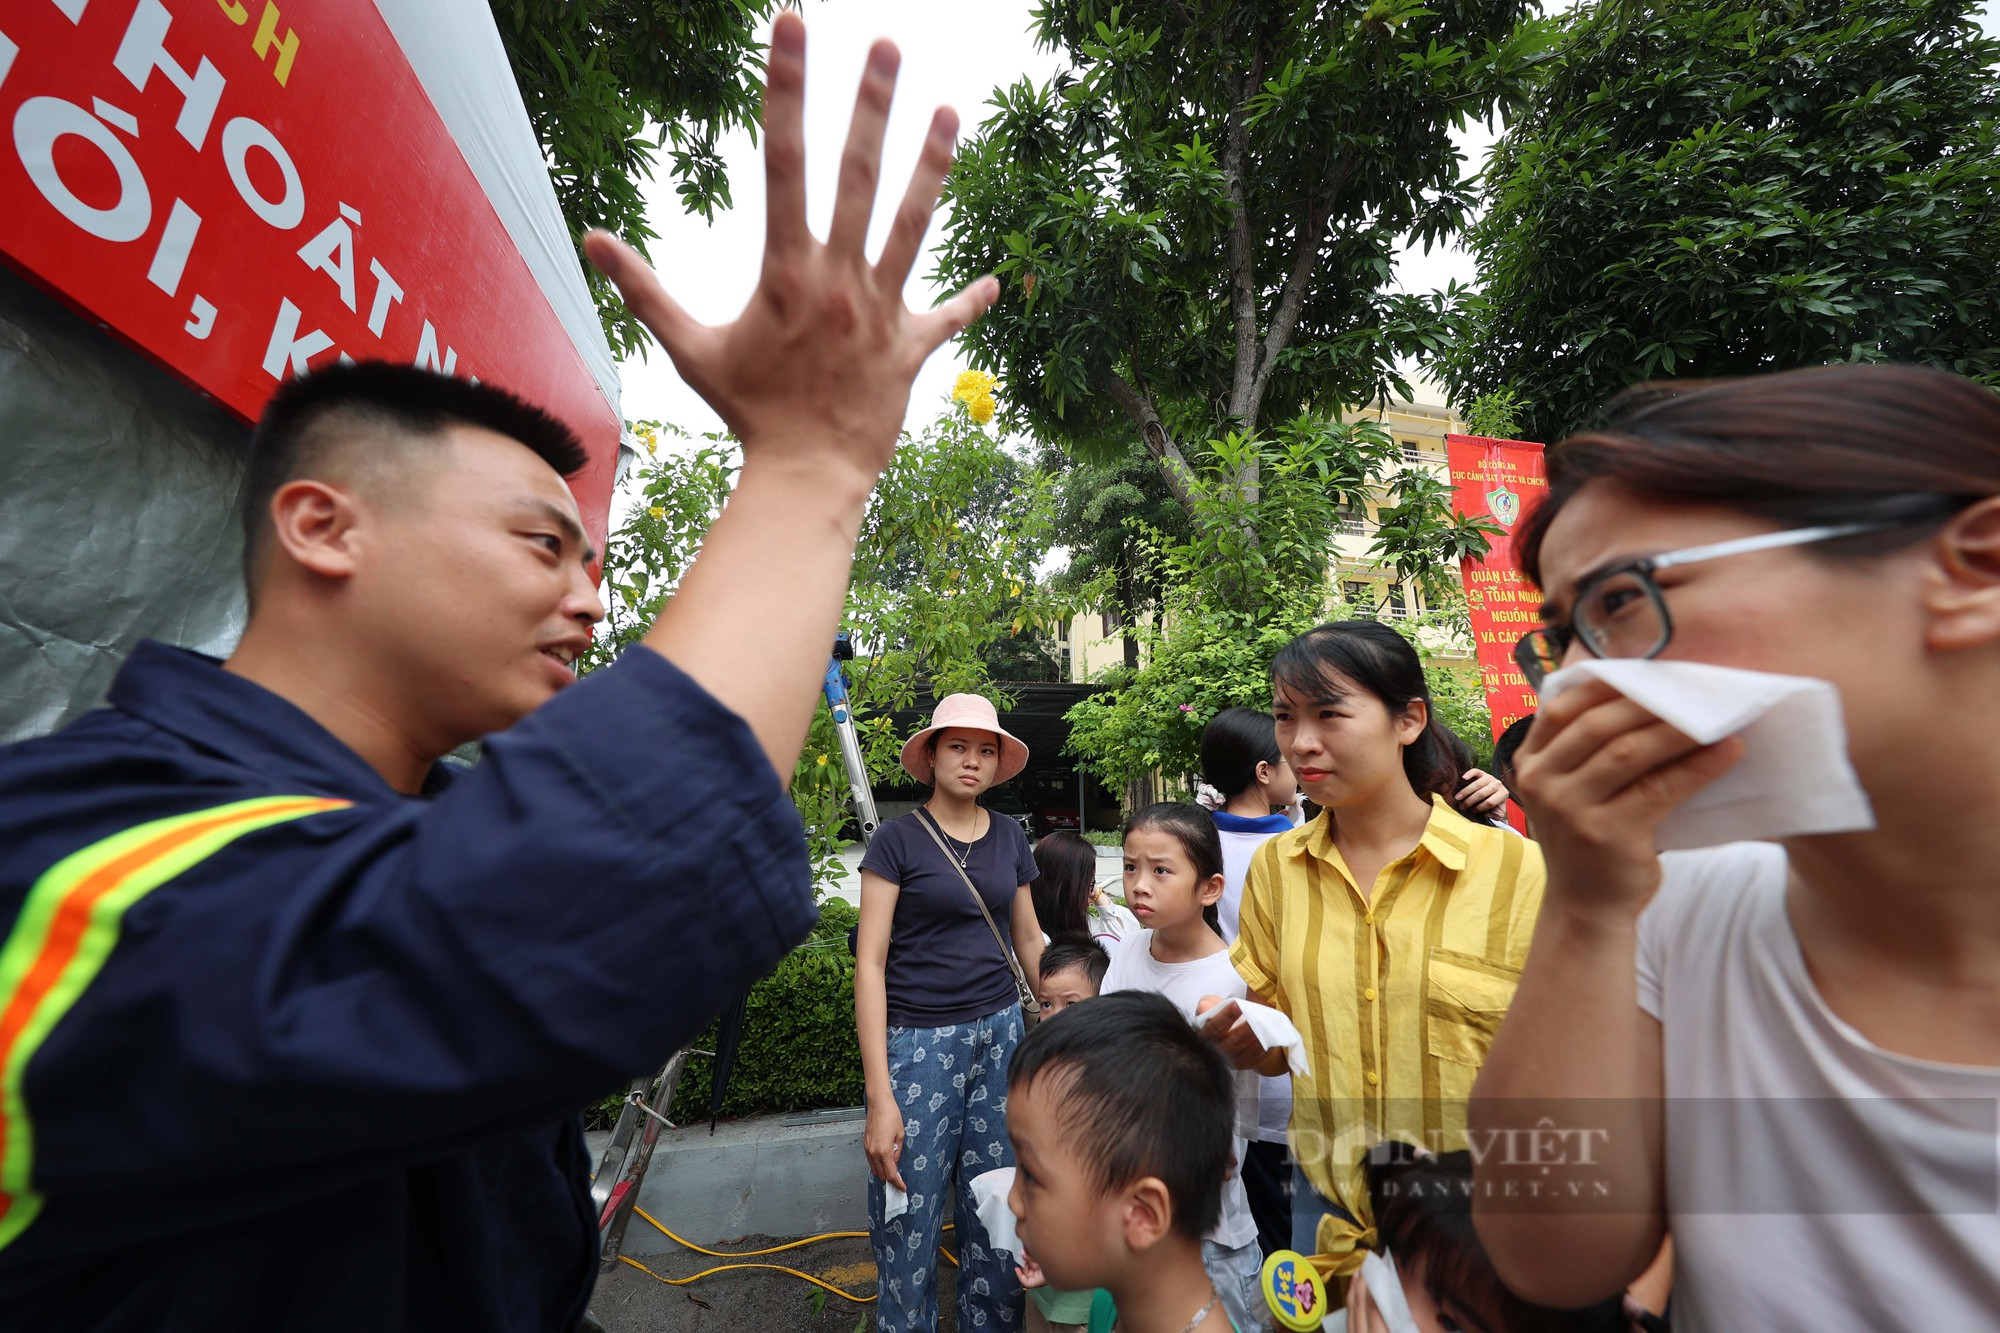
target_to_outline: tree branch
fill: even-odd
[[[1132,419],[1146,448],[1159,464],[1168,487],[1176,499],[1191,516],[1195,511],[1193,491],[1195,480],[1192,470],[1162,421],[1150,399],[1116,373],[1107,376],[1106,392]]]
[[[1308,193],[1300,220],[1292,266],[1285,280],[1263,344],[1261,357],[1251,388],[1250,397],[1252,414],[1261,403],[1281,353],[1287,349],[1295,332],[1311,277],[1318,263],[1323,232],[1357,163],[1357,155],[1349,154],[1319,187]]]
[[[1228,414],[1242,423],[1246,432],[1255,429],[1253,392],[1258,369],[1257,314],[1254,251],[1245,177],[1248,151],[1247,99],[1261,83],[1263,56],[1260,41],[1247,74],[1233,75],[1229,81],[1230,106],[1226,127],[1222,168],[1231,215],[1228,242],[1228,277],[1235,346]]]

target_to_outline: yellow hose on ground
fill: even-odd
[[[814,1236],[766,1249],[735,1253],[727,1253],[710,1250],[685,1240],[644,1210],[635,1205],[634,1213],[681,1246],[707,1256],[723,1258],[745,1258],[773,1254],[834,1238],[866,1238],[870,1233],[866,1231],[840,1231]]]
[[[639,1261],[626,1255],[619,1255],[620,1261],[667,1285],[684,1286],[716,1273],[743,1270],[761,1270],[776,1271],[799,1278],[853,1303],[865,1304],[876,1302],[877,1296],[858,1297],[846,1292],[816,1277],[793,1268],[774,1264],[730,1264],[718,1266],[682,1279],[665,1277]],[[868,1237],[867,1231],[845,1231],[825,1233],[765,1249],[734,1253],[719,1252],[699,1246],[682,1238],[643,1209],[634,1205],[634,1213],[681,1246],[709,1257],[726,1258],[748,1258],[779,1253],[830,1239]],[[939,1253],[956,1268],[960,1265],[956,1258],[940,1245]],[[953,1230],[956,1224],[946,1224],[943,1230]]]
[[[736,1264],[719,1266],[683,1279],[672,1279],[659,1274],[637,1260],[625,1255],[619,1255],[620,1261],[636,1268],[666,1285],[683,1286],[716,1273],[747,1269],[762,1269],[782,1272],[802,1279],[849,1302],[864,1304],[875,1302],[878,1298],[874,1296],[860,1297],[852,1295],[817,1278],[792,1268],[769,1264]]]

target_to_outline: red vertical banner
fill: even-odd
[[[1548,490],[1542,444],[1448,434],[1445,441],[1456,510],[1463,515],[1489,518],[1504,530],[1493,537],[1487,556],[1461,562],[1476,653],[1496,739],[1507,726],[1536,710],[1539,701],[1514,660],[1513,651],[1520,637],[1539,625],[1540,594],[1519,571],[1514,557],[1513,532],[1522,517]]]

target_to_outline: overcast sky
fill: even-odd
[[[830,219],[839,158],[866,53],[875,38],[888,36],[900,46],[903,59],[885,145],[884,181],[871,228],[870,255],[877,254],[936,105],[955,106],[965,134],[985,118],[993,91],[1026,75],[1045,82],[1057,69],[1055,54],[1037,50],[1027,31],[1029,6],[1019,0],[819,0],[801,7],[808,25],[806,129],[809,221],[822,238]],[[656,183],[647,193],[650,216],[661,237],[651,248],[663,282],[696,318],[719,323],[735,317],[755,287],[764,230],[763,168],[759,152],[745,133],[724,141],[734,206],[711,226],[682,210],[670,183]],[[629,360],[621,367],[625,417],[666,419],[697,432],[721,428],[718,419],[678,378],[664,352],[654,346],[645,361]],[[962,362],[949,344],[929,361],[912,392],[909,423],[918,425],[939,413]],[[936,263],[927,251],[914,267],[906,298],[913,308],[927,308],[941,298],[928,278]],[[942,220],[935,221],[928,241],[936,243]]]
[[[1024,76],[1043,83],[1059,68],[1055,53],[1038,49],[1028,32],[1030,5],[1024,0],[818,0],[802,7],[808,25],[807,142],[809,219],[822,237],[830,217],[839,154],[866,51],[875,38],[888,35],[902,47],[903,63],[886,143],[883,198],[872,227],[870,253],[878,252],[896,198],[900,197],[934,106],[953,105],[967,134],[986,116],[992,93]],[[710,322],[728,321],[741,309],[755,285],[763,235],[764,205],[761,158],[747,133],[724,140],[735,207],[711,225],[683,211],[670,183],[657,183],[646,192],[650,216],[660,236],[652,251],[665,285],[695,317]],[[721,428],[711,410],[679,380],[664,352],[654,346],[647,358],[623,363],[623,410],[628,419],[665,419],[697,432]],[[1426,253],[1412,251],[1399,261],[1397,280],[1408,290],[1433,290],[1451,279],[1470,281],[1473,269],[1466,254],[1453,247]],[[908,423],[917,426],[938,413],[963,362],[949,344],[927,364],[912,393]],[[928,279],[935,262],[927,255],[916,266],[906,294],[913,308],[925,308],[941,298]],[[1480,126],[1461,138],[1468,173],[1477,169],[1492,136]],[[2000,31],[2000,0],[1981,16],[1988,32]]]

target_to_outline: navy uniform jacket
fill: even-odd
[[[147,642],[119,673],[107,706],[59,733],[0,750],[0,1328],[74,1332],[136,1329],[392,1331],[573,1329],[587,1304],[598,1253],[578,1108],[658,1066],[804,936],[814,918],[802,832],[784,790],[745,724],[659,655],[637,648],[489,741],[479,766],[414,798],[396,794],[359,757],[289,703],[198,655]]]

